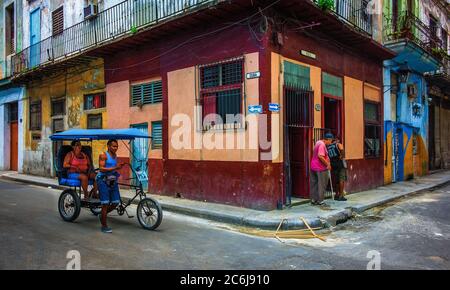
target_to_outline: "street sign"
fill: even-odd
[[[254,113],[261,114],[263,112],[262,107],[261,105],[249,105],[248,108],[248,112],[250,113]]]
[[[308,51],[302,50],[301,49],[301,54],[304,56],[314,59],[318,58],[317,57],[316,54],[313,53]]]
[[[261,75],[262,74],[258,71],[256,72],[251,72],[246,74],[246,78],[249,79],[259,78]]]
[[[279,112],[280,110],[280,105],[276,103],[269,103],[269,111],[274,112]]]

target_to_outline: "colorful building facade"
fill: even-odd
[[[384,104],[385,140],[386,147],[384,159],[385,175],[385,183],[407,180],[427,174],[429,169],[429,118],[429,89],[425,77],[426,73],[436,71],[447,56],[447,43],[445,47],[445,54],[441,52],[448,38],[447,34],[442,32],[448,29],[447,17],[442,17],[444,12],[437,8],[432,12],[424,2],[430,3],[434,1],[394,1],[384,1],[384,22],[383,27],[384,45],[397,53],[396,57],[385,62],[384,71]]]

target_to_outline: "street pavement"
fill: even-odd
[[[373,265],[374,258],[379,254],[381,269],[450,269],[450,251],[449,247],[450,233],[450,186],[406,197],[373,209],[328,230],[318,232],[327,238],[326,242],[315,239],[301,240],[265,238],[245,234],[245,228],[173,213],[165,211],[162,224],[155,232],[142,229],[135,218],[113,216],[109,219],[113,234],[100,233],[99,219],[84,209],[74,224],[62,221],[57,210],[57,201],[60,191],[12,181],[0,180],[0,269],[65,269],[71,260],[67,253],[74,250],[80,253],[81,269],[176,269],[180,270],[211,269],[239,270],[250,269],[266,270],[279,269],[366,269],[369,262]]]

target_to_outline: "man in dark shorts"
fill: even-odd
[[[102,209],[100,217],[101,225],[101,231],[105,233],[111,233],[112,229],[107,226],[107,214],[116,208],[120,202],[120,195],[117,180],[120,174],[116,171],[121,169],[124,163],[118,163],[116,153],[118,149],[118,144],[117,140],[109,140],[107,144],[108,150],[99,156],[99,172],[97,175],[97,182]]]
[[[340,142],[337,137],[330,145],[327,145],[328,157],[329,155],[332,170],[331,172],[333,179],[333,187],[336,191],[335,200],[340,201],[348,201],[344,196],[345,183],[347,180],[347,169],[346,162],[344,158],[344,146]]]

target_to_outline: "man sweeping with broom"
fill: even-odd
[[[326,146],[331,144],[334,138],[333,134],[329,133],[326,133],[323,139],[316,142],[313,152],[313,156],[311,160],[311,169],[310,188],[311,204],[325,207],[329,207],[323,202],[326,188],[329,180],[329,173],[331,169],[330,159],[329,158],[327,148]]]

